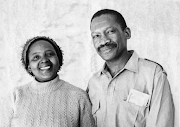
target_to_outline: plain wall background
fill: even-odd
[[[132,36],[130,40],[128,40],[128,49],[134,49],[141,57],[153,60],[161,64],[167,72],[172,92],[176,110],[175,119],[175,127],[179,127],[179,115],[180,75],[180,51],[179,53],[180,45],[180,0],[0,0],[0,97],[4,96],[10,89],[18,85],[22,85],[33,79],[23,70],[20,60],[22,48],[27,39],[36,36],[48,36],[55,40],[64,52],[64,64],[59,74],[61,78],[85,90],[89,79],[92,75],[102,67],[103,62],[94,49],[91,40],[89,25],[90,25],[90,20],[93,14],[100,9],[105,8],[115,9],[123,15],[129,27],[131,28]]]

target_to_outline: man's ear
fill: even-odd
[[[131,32],[130,28],[126,27],[124,30],[125,35],[126,39],[130,39],[131,37]]]

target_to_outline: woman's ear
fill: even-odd
[[[125,35],[126,39],[130,39],[131,37],[131,32],[130,28],[126,27],[124,30]]]
[[[30,66],[29,65],[27,69],[30,75],[34,76],[34,74],[33,74]]]
[[[32,73],[31,68],[28,64],[28,68],[27,68],[29,73]]]

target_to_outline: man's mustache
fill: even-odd
[[[116,47],[117,46],[116,43],[112,42],[107,42],[109,43],[102,44],[98,47],[98,51],[102,48],[106,46],[109,47],[107,46]]]

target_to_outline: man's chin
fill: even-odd
[[[112,59],[113,58],[113,54],[109,53],[107,54],[102,54],[100,55],[103,60],[108,61]]]
[[[111,61],[112,57],[100,57],[105,61]]]

